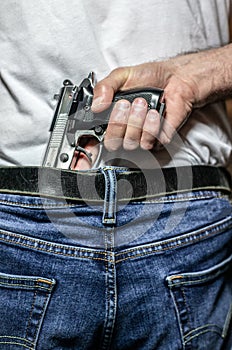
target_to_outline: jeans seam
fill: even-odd
[[[24,239],[32,243],[33,244],[38,241],[40,243],[49,247],[67,249],[73,250],[74,252],[79,253],[77,252],[84,253],[88,253],[97,254],[105,256],[104,258],[100,258],[87,256],[77,256],[73,253],[68,254],[68,253],[57,252],[50,249],[43,248],[39,247],[35,247],[28,244],[19,242],[15,242],[14,240],[10,241],[6,238],[0,237],[0,241],[3,241],[8,243],[11,244],[19,245],[24,247],[42,251],[58,255],[64,256],[68,256],[80,258],[90,258],[88,259],[107,261],[107,253],[102,251],[95,251],[87,249],[78,248],[74,246],[64,245],[57,245],[55,242],[54,244],[49,242],[43,241],[40,240],[35,238],[36,239],[30,238],[32,237],[23,236]],[[10,232],[5,233],[1,230],[0,233],[2,233],[15,238],[20,238],[18,237],[22,235],[19,235],[12,233],[8,233]]]
[[[222,332],[221,334],[222,338],[226,338],[229,328],[230,325],[232,321],[232,302],[231,302],[227,315],[223,328]]]
[[[229,221],[232,219],[230,216],[228,220],[228,218],[219,224],[217,223],[213,225],[209,226],[211,233],[207,233],[207,229],[204,229],[206,228],[200,230],[195,233],[184,234],[183,236],[178,236],[174,238],[167,240],[157,242],[154,244],[150,244],[144,247],[143,246],[130,249],[124,252],[117,253],[115,257],[125,254],[132,253],[139,249],[148,249],[150,250],[154,248],[158,248],[157,249],[150,251],[146,251],[120,259],[118,259],[116,263],[127,260],[133,258],[149,255],[163,251],[170,250],[198,242],[222,232],[226,229],[230,228],[228,227],[217,227],[219,226],[223,226]],[[173,244],[176,242],[178,242],[181,240],[186,240],[187,237],[187,241],[183,241],[182,243]],[[160,247],[165,244],[169,244],[168,245],[167,247]]]
[[[201,282],[205,282],[212,279],[212,277],[213,276],[210,276],[202,279],[195,280],[190,282],[188,281],[176,283],[175,286],[180,286],[189,285],[187,286],[194,285],[196,283]],[[218,273],[214,275],[213,277],[217,277],[219,275],[224,271],[222,270],[223,271],[218,271]],[[225,269],[226,271],[226,268]]]
[[[167,199],[163,198],[164,199],[158,199],[154,200],[155,204],[157,201],[158,203],[161,202],[169,203],[176,202],[199,200],[202,200],[212,198],[222,199],[226,199],[229,197],[225,195],[198,195],[196,196],[190,196],[188,197],[184,196],[171,199]],[[149,202],[153,203],[153,201],[151,200],[148,201]],[[146,202],[147,203],[147,200]]]
[[[34,204],[28,203],[16,202],[4,200],[2,200],[1,199],[0,204],[6,205],[10,205],[22,207],[27,207],[34,209],[32,208],[38,209],[49,208],[53,208],[72,207],[74,207],[78,204],[63,204],[63,202],[61,206],[61,204]]]
[[[31,324],[32,316],[35,305],[36,298],[37,294],[37,289],[34,294],[33,301],[30,312],[30,316],[28,322],[26,330],[26,338],[28,338],[28,334],[30,325]],[[34,342],[35,338],[35,336],[33,339]]]
[[[176,298],[175,298],[172,290],[170,288],[171,297],[173,301],[176,314],[178,329],[179,327],[181,341],[183,348],[183,350],[185,350],[184,332],[183,326],[180,315],[178,306],[176,302]]]
[[[75,258],[80,259],[78,258],[84,259],[97,260],[101,261],[105,261],[108,259],[104,258],[100,258],[87,256],[76,256],[76,254],[72,253],[73,254],[63,253],[57,252],[49,250],[42,248],[40,248],[36,247],[36,248],[26,244],[13,242],[14,244],[35,250],[40,251],[44,251],[42,252],[54,254],[60,256],[66,256]],[[0,241],[3,241],[9,243],[9,241],[5,239],[0,238]]]
[[[216,325],[212,324],[213,325],[206,325],[202,327],[199,327],[193,330],[194,331],[199,329],[200,328],[206,328],[206,329],[201,331],[201,332],[196,333],[195,335],[191,336],[188,338],[188,334],[187,333],[184,337],[184,341],[186,345],[187,344],[193,340],[193,339],[198,337],[199,336],[208,332],[209,332],[213,333],[212,332],[216,333],[221,336],[221,331],[219,331],[220,329],[221,328]],[[214,328],[214,329],[209,327],[209,326],[214,327]],[[219,330],[215,329],[215,328],[219,328],[217,329]]]
[[[104,326],[103,331],[102,344],[101,349],[104,350],[110,349],[111,342],[113,333],[116,315],[117,303],[116,275],[114,255],[113,249],[114,241],[113,243],[114,237],[114,229],[112,228],[109,233],[107,230],[105,233],[105,249],[108,257],[105,262],[106,276],[106,310]]]
[[[39,331],[39,330],[41,326],[42,321],[43,323],[43,318],[46,311],[46,305],[50,297],[50,294],[48,293],[46,293],[42,307],[43,312],[42,312],[37,324],[37,325],[34,331],[34,335],[33,340],[35,343],[36,345],[38,337],[40,332]]]
[[[25,338],[14,336],[12,336],[0,335],[0,338],[12,340],[18,341],[16,340],[22,341],[28,343],[28,349],[30,345],[33,346],[33,350],[34,348],[34,342],[31,341]],[[2,343],[4,343],[0,341],[0,345]],[[22,345],[21,343],[20,345]]]
[[[31,289],[35,289],[35,286],[30,286],[18,283],[19,284],[14,284],[14,288],[15,286],[18,287],[22,287]],[[13,286],[9,283],[6,283],[0,282],[0,285],[11,287]],[[38,288],[43,289],[47,291],[51,291],[52,288],[40,287]],[[16,278],[15,278],[16,280],[18,279]]]
[[[190,237],[196,235],[192,233],[183,235],[184,236],[178,236],[172,239],[157,242],[157,243],[143,247],[141,245],[140,249],[146,249],[159,248],[154,251],[143,252],[117,260],[116,263],[127,260],[131,258],[139,257],[161,252],[162,251],[174,249],[183,246],[187,245],[191,240],[191,243],[200,241],[204,239],[212,236],[218,233],[224,231],[225,227],[219,228],[218,223],[210,227],[211,231],[213,230],[213,232],[207,234],[202,237],[197,237],[190,239]],[[80,252],[85,253],[95,253],[101,255],[105,255],[105,257],[102,257],[78,256],[74,253],[67,253],[57,252],[53,250],[39,247],[35,247],[28,244],[19,242],[11,241],[11,244],[13,244],[36,250],[42,251],[60,256],[67,256],[77,258],[86,258],[88,259],[106,261],[106,252],[93,252],[93,250],[84,249],[62,245],[61,246],[47,242],[42,242],[40,243],[45,244],[50,247],[59,248],[61,247],[71,249],[76,253]],[[116,253],[116,257],[121,255],[135,252],[140,247],[135,247],[137,248],[130,249],[125,252]],[[170,244],[176,241],[176,242],[181,240],[188,238],[188,240],[180,244],[172,244],[170,247]],[[27,237],[23,237],[28,241],[33,243],[38,240]],[[9,244],[9,240],[8,240],[0,236],[0,241],[3,241]],[[205,232],[205,228],[196,233],[198,236]],[[13,237],[18,238],[18,236],[11,233],[6,234]],[[161,248],[160,246],[165,244],[169,244],[169,246]],[[223,221],[227,221],[226,222],[232,219],[230,217]],[[219,224],[223,226],[223,223]]]
[[[219,192],[218,194],[216,193],[206,195],[202,194],[202,195],[193,196],[193,195],[188,197],[184,196],[170,199],[160,198],[148,199],[146,200],[145,201],[139,198],[128,198],[118,199],[118,202],[131,201],[131,203],[135,202],[146,203],[170,203],[178,201],[184,201],[195,200],[211,198],[228,199],[228,195],[222,194]],[[79,204],[77,203],[71,203],[53,204],[55,203],[49,204],[35,204],[18,202],[6,200],[0,200],[0,204],[17,206],[29,208],[41,209],[64,208],[75,207]],[[96,201],[100,203],[104,202],[102,199],[101,201]],[[85,199],[81,200],[85,203]],[[90,199],[86,199],[86,201],[90,201]],[[145,197],[149,198],[149,196]]]
[[[73,254],[63,253],[57,252],[42,248],[40,248],[36,247],[36,248],[26,244],[21,243],[17,243],[13,242],[14,244],[35,250],[42,251],[48,253],[54,254],[60,256],[64,256],[73,257],[79,259],[77,258],[95,260],[106,261],[106,258],[99,258],[87,256],[76,256],[76,254],[72,253]],[[9,241],[5,239],[0,238],[0,241],[3,241],[9,243]]]

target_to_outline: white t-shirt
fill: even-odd
[[[134,0],[78,0],[50,0],[31,1],[25,0],[3,0],[0,5],[0,109],[1,117],[0,140],[0,166],[17,165],[41,165],[49,136],[49,130],[55,105],[54,94],[58,93],[64,79],[68,78],[78,85],[90,71],[95,71],[99,80],[103,78],[113,69],[119,66],[139,64],[145,62],[164,59],[180,54],[225,45],[229,41],[228,19],[230,0],[148,0],[144,1]],[[134,152],[125,152],[121,150],[115,154],[106,155],[106,159],[120,158],[131,161],[142,167],[154,167],[157,159],[164,166],[194,164],[226,165],[232,150],[232,139],[223,102],[207,106],[192,113],[187,122],[180,130],[179,135],[166,149],[155,153],[155,158],[148,152],[138,150]],[[124,160],[114,164],[124,165]]]

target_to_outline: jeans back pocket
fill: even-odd
[[[45,313],[49,302],[52,290],[55,284],[55,280],[34,276],[20,276],[0,273],[0,307],[1,313],[0,336],[0,349],[13,349],[24,348],[32,350],[36,348],[36,344]]]
[[[167,277],[167,281],[175,307],[178,321],[182,338],[183,349],[188,350],[203,350],[216,349],[230,350],[231,343],[231,339],[232,302],[232,256],[207,270],[189,273],[180,273],[171,275]]]

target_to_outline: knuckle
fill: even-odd
[[[120,75],[125,73],[126,67],[116,67],[118,68],[115,68],[111,71],[110,75]]]

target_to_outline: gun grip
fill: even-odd
[[[139,89],[129,90],[124,92],[120,92],[116,93],[114,97],[113,102],[116,102],[122,99],[125,99],[132,103],[136,98],[141,97],[145,99],[147,101],[148,105],[148,109],[156,109],[160,114],[162,117],[164,110],[165,104],[162,102],[163,90],[158,88],[148,88],[144,89]]]

